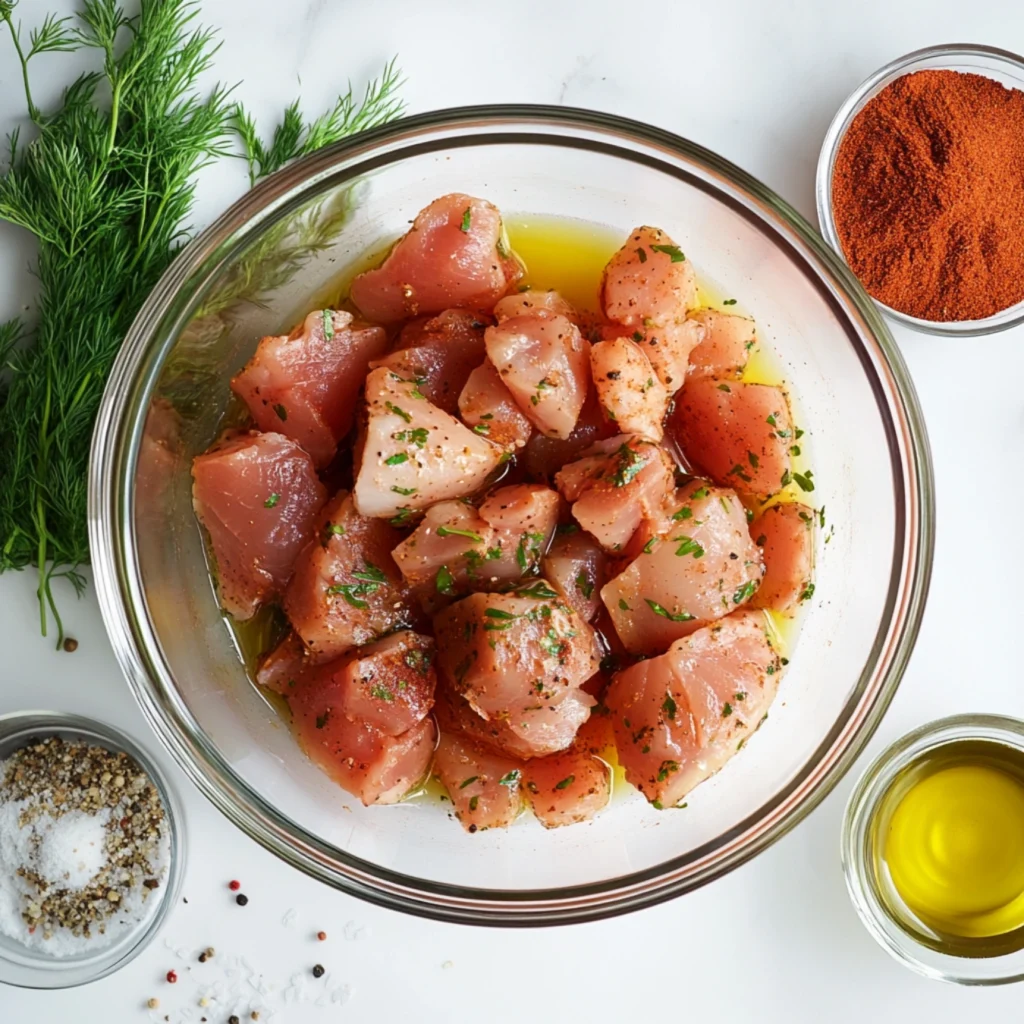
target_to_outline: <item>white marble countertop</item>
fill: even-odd
[[[123,972],[84,989],[49,993],[0,988],[0,1020],[54,1022],[223,1021],[239,1008],[221,999],[202,1010],[196,1001],[222,974],[229,955],[244,954],[252,970],[283,982],[321,960],[330,974],[317,989],[306,973],[275,1021],[430,1022],[668,1018],[726,1021],[889,1022],[1018,1019],[1019,990],[966,990],[923,980],[891,961],[861,927],[846,896],[838,858],[839,820],[855,772],[798,828],[755,861],[692,895],[640,914],[576,928],[508,932],[442,925],[379,910],[330,890],[286,868],[230,825],[174,771],[186,799],[191,851],[184,896],[161,938]],[[648,121],[703,143],[758,176],[813,220],[813,176],[820,140],[836,108],[857,83],[885,61],[925,44],[974,40],[1024,50],[1024,9],[1005,0],[861,0],[857,3],[662,0],[490,3],[475,1],[205,0],[203,17],[224,33],[217,71],[265,119],[300,91],[307,110],[322,109],[349,76],[358,84],[396,52],[409,79],[405,95],[413,112],[470,102],[529,101],[594,107]],[[968,710],[1024,715],[1018,665],[1004,640],[1020,631],[1021,596],[1015,551],[1024,486],[1014,471],[1024,457],[1024,328],[985,340],[947,341],[894,331],[913,372],[932,435],[941,524],[929,607],[912,666],[867,755],[928,718]],[[39,638],[32,577],[0,577],[0,712],[28,707],[61,707],[110,720],[151,741],[109,649],[93,596],[65,604],[69,630],[82,644],[74,657],[55,653]],[[31,299],[30,249],[14,230],[0,225],[0,321]],[[195,220],[200,227],[245,188],[242,167],[234,163],[206,176]],[[24,108],[8,41],[0,37],[0,130],[8,131]],[[37,100],[44,104],[68,77],[57,55],[38,62]],[[20,15],[32,24],[49,9],[72,10],[72,0],[22,0]],[[252,902],[240,911],[223,887],[231,877],[241,878]],[[222,951],[217,968],[199,968],[193,955],[210,943]],[[172,966],[184,977],[172,988],[161,979]],[[317,1007],[319,993],[335,993],[337,1002]],[[150,995],[162,1000],[158,1012],[144,1009]],[[321,927],[330,933],[325,944],[310,937]]]

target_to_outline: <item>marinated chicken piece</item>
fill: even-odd
[[[680,249],[665,232],[657,228],[644,226],[636,229],[625,244],[611,259],[605,269],[602,285],[602,302],[605,315],[609,320],[635,328],[640,328],[682,323],[686,318],[687,311],[695,307],[697,300],[696,280],[693,268]]]
[[[556,483],[563,497],[572,504],[572,513],[579,525],[592,534],[607,551],[622,551],[645,516],[653,515],[672,488],[674,465],[664,450],[644,438],[628,435],[620,435],[597,443],[585,457],[568,465],[556,475]]]
[[[494,544],[493,531],[473,506],[461,501],[444,501],[431,507],[411,534],[391,552],[395,562],[426,610],[432,612],[481,584],[489,570],[489,562],[499,559],[502,553]]]
[[[534,313],[560,315],[578,326],[580,325],[579,316],[575,308],[555,290],[528,289],[528,290],[503,297],[494,307],[493,314],[499,324],[513,317]]]
[[[522,774],[524,793],[536,817],[546,829],[583,822],[592,818],[609,803],[612,787],[612,774],[610,764],[592,752],[584,735],[585,725],[571,747],[565,752],[531,760],[524,766]]]
[[[350,495],[342,490],[325,508],[317,533],[295,561],[295,573],[284,595],[284,608],[293,628],[312,653],[335,656],[375,640],[394,629],[412,624],[415,618],[410,594],[390,554],[402,536],[386,522],[358,515]]]
[[[593,697],[582,689],[574,690],[553,709],[534,708],[515,718],[482,718],[464,698],[447,686],[441,686],[438,691],[437,717],[443,731],[454,730],[464,734],[487,749],[522,760],[549,755],[567,749],[580,729],[586,725],[595,702]]]
[[[674,436],[686,457],[695,467],[718,483],[762,499],[788,485],[791,478],[790,446],[793,442],[793,429],[785,393],[778,387],[759,384],[720,381],[703,377],[690,380],[677,398],[675,408],[667,424],[667,432]]]
[[[661,326],[653,325],[633,329],[629,337],[644,353],[670,396],[679,390],[685,383],[691,356],[701,344],[705,335],[705,329],[693,314],[693,318],[686,319],[679,323],[672,323]],[[623,329],[622,325],[609,325],[604,327],[602,332],[606,338],[621,336]]]
[[[503,828],[511,825],[521,810],[520,778],[521,768],[518,762],[486,749],[462,734],[443,728],[434,758],[433,772],[448,792],[456,816],[466,831],[473,833],[491,828]]]
[[[788,502],[772,506],[763,512],[750,526],[750,534],[762,551],[765,568],[764,578],[753,600],[753,605],[781,612],[792,612],[803,602],[810,600],[814,592],[815,509],[796,502]]]
[[[542,562],[542,573],[570,606],[586,621],[591,622],[601,605],[600,592],[608,577],[608,558],[598,543],[588,534],[569,524],[573,528],[568,532],[558,532]]]
[[[567,439],[552,438],[535,431],[528,441],[522,455],[524,469],[534,478],[550,480],[561,469],[578,458],[596,442],[619,434],[616,426],[604,415],[594,389],[589,389],[587,397],[575,427]]]
[[[553,537],[557,524],[560,502],[558,493],[540,484],[518,484],[500,488],[491,493],[480,506],[480,515],[494,530],[491,544],[501,552],[500,556],[485,566],[484,577],[489,577],[492,584],[514,580],[537,571]]]
[[[291,438],[309,453],[318,467],[323,467],[333,459],[338,443],[351,429],[358,396],[370,362],[386,350],[387,340],[383,328],[356,324],[349,312],[329,310],[312,311],[289,335],[263,337],[247,366],[231,381],[232,390],[245,401],[259,430],[279,433]]]
[[[484,719],[503,719],[521,738],[547,751],[567,747],[581,723],[592,700],[578,689],[597,670],[598,654],[594,633],[543,579],[537,579],[507,594],[472,594],[433,618],[440,670],[447,681]]]
[[[657,809],[676,807],[695,786],[721,768],[758,727],[775,695],[782,667],[768,632],[765,616],[762,611],[743,610],[674,643],[665,655],[640,661],[615,676],[603,701],[611,713],[619,759],[628,778]]]
[[[607,415],[621,432],[639,435],[657,442],[661,440],[669,395],[640,346],[625,337],[596,343],[591,349],[590,356],[592,376],[599,400]]]
[[[437,198],[418,214],[409,232],[397,243],[380,267],[358,275],[351,284],[351,299],[368,320],[388,324],[453,308],[488,311],[521,276],[521,266],[508,249],[498,209],[486,201],[455,193]]]
[[[439,501],[467,496],[480,490],[502,458],[501,450],[428,401],[413,382],[405,381],[384,367],[372,371],[367,378],[366,389],[369,416],[365,442],[353,494],[356,506],[364,516],[393,517],[401,511],[423,509]]]
[[[330,690],[335,712],[372,726],[387,736],[399,736],[422,721],[433,708],[436,676],[433,666],[434,646],[432,638],[407,630],[398,632],[311,670],[300,682],[304,687],[308,682]]]
[[[568,438],[573,431],[587,395],[590,377],[588,346],[575,325],[561,315],[534,313],[510,318],[484,332],[488,357],[522,411],[541,432],[551,437]]]
[[[521,448],[528,442],[533,432],[532,424],[520,410],[517,403],[489,359],[471,372],[458,399],[458,410],[462,420],[476,432],[508,452]]]
[[[436,727],[429,716],[399,736],[390,736],[364,722],[350,717],[342,710],[342,686],[335,681],[311,678],[298,683],[288,696],[296,736],[306,755],[347,791],[359,797],[364,805],[396,803],[426,777],[436,740]]]
[[[331,656],[319,653],[315,654],[305,647],[300,637],[292,630],[287,633],[281,641],[261,658],[256,673],[257,683],[279,694],[286,695],[309,670],[330,660]]]
[[[193,507],[209,537],[216,571],[218,595],[223,608],[237,619],[249,619],[261,605],[279,593],[291,578],[297,555],[315,532],[317,516],[327,496],[308,454],[292,440],[280,434],[252,432],[225,439],[193,460]]]
[[[750,600],[762,581],[763,569],[761,553],[748,532],[745,509],[733,491],[711,487],[696,480],[678,492],[677,499],[662,519],[671,528],[651,538],[627,568],[603,587],[600,595],[613,621],[617,634],[629,652],[646,654],[661,653],[673,641],[733,611]]]
[[[540,485],[514,485],[496,490],[482,503],[479,511],[462,501],[441,502],[431,507],[413,533],[394,550],[393,556],[408,583],[414,587],[426,610],[433,611],[473,589],[492,590],[536,571],[557,524],[559,499],[556,493]]]
[[[403,328],[396,350],[370,364],[373,368],[386,367],[405,380],[415,381],[418,389],[430,402],[451,415],[457,415],[459,396],[472,371],[485,357],[483,332],[490,320],[472,311],[454,309],[445,311],[435,317],[414,322]]]
[[[704,327],[704,338],[689,355],[689,377],[712,377],[718,380],[738,379],[746,366],[751,351],[757,343],[756,324],[752,319],[705,308],[693,314],[693,320]]]

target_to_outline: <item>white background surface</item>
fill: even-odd
[[[122,973],[81,990],[47,993],[0,989],[0,1021],[92,1024],[169,1019],[220,1022],[244,1007],[220,1002],[200,1011],[196,1001],[230,954],[245,954],[253,969],[282,980],[320,960],[329,969],[328,985],[351,984],[351,999],[322,1010],[313,1001],[325,984],[303,981],[303,1000],[269,1019],[284,1022],[438,1022],[637,1018],[781,1022],[1020,1020],[1021,989],[964,990],[922,980],[890,960],[861,927],[846,897],[837,854],[839,822],[853,772],[809,819],[757,860],[691,896],[641,914],[569,929],[509,932],[435,924],[372,908],[329,890],[286,868],[220,817],[175,771],[187,806],[191,853],[184,895],[162,937]],[[358,84],[396,52],[409,79],[405,95],[413,112],[470,102],[533,101],[595,107],[651,122],[715,149],[759,177],[813,220],[813,176],[820,140],[837,106],[864,77],[898,54],[932,43],[970,40],[1024,51],[1024,7],[1011,0],[858,0],[857,4],[786,0],[519,2],[281,0],[204,0],[204,19],[224,32],[217,72],[267,121],[300,90],[307,112],[320,111],[350,76]],[[867,756],[913,726],[943,714],[972,710],[1024,715],[1019,659],[1010,657],[1022,627],[1019,510],[1022,504],[1024,329],[987,339],[950,342],[894,330],[920,391],[935,455],[940,526],[930,604],[911,668]],[[64,603],[69,630],[82,644],[76,655],[56,654],[39,636],[32,578],[0,577],[0,712],[31,707],[55,707],[102,717],[152,742],[110,652],[93,597]],[[0,225],[0,321],[31,299],[30,249],[13,229]],[[194,222],[202,226],[245,187],[240,163],[207,176]],[[0,131],[22,118],[23,102],[9,41],[0,37]],[[35,65],[37,101],[45,105],[69,78],[68,59],[57,55]],[[22,0],[21,17],[32,25],[49,9],[71,11],[72,0]],[[233,876],[242,879],[251,904],[240,910],[224,886]],[[200,968],[192,955],[211,943],[219,950],[215,967]],[[184,977],[176,987],[161,980],[171,966]],[[164,944],[189,951],[193,971]],[[325,945],[309,938],[320,927],[331,933]],[[151,1015],[143,1003],[155,994],[162,1008]],[[290,928],[280,922],[291,907],[297,912]]]

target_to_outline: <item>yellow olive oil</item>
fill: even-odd
[[[903,771],[880,802],[875,833],[876,873],[890,913],[927,945],[958,955],[980,957],[994,956],[1024,948],[1024,753],[1004,744],[983,740],[954,742],[925,754]]]

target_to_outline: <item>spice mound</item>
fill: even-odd
[[[160,901],[154,894],[166,880],[169,860],[169,830],[164,804],[152,780],[128,754],[53,737],[32,742],[0,763],[0,933],[26,946],[59,957],[95,952],[131,931],[151,916]]]
[[[919,71],[896,79],[869,102],[853,120],[840,145],[835,162],[832,189],[833,214],[844,255],[852,270],[873,297],[893,309],[920,319],[945,322],[984,319],[1024,300],[1024,93],[980,75],[947,70]]]

